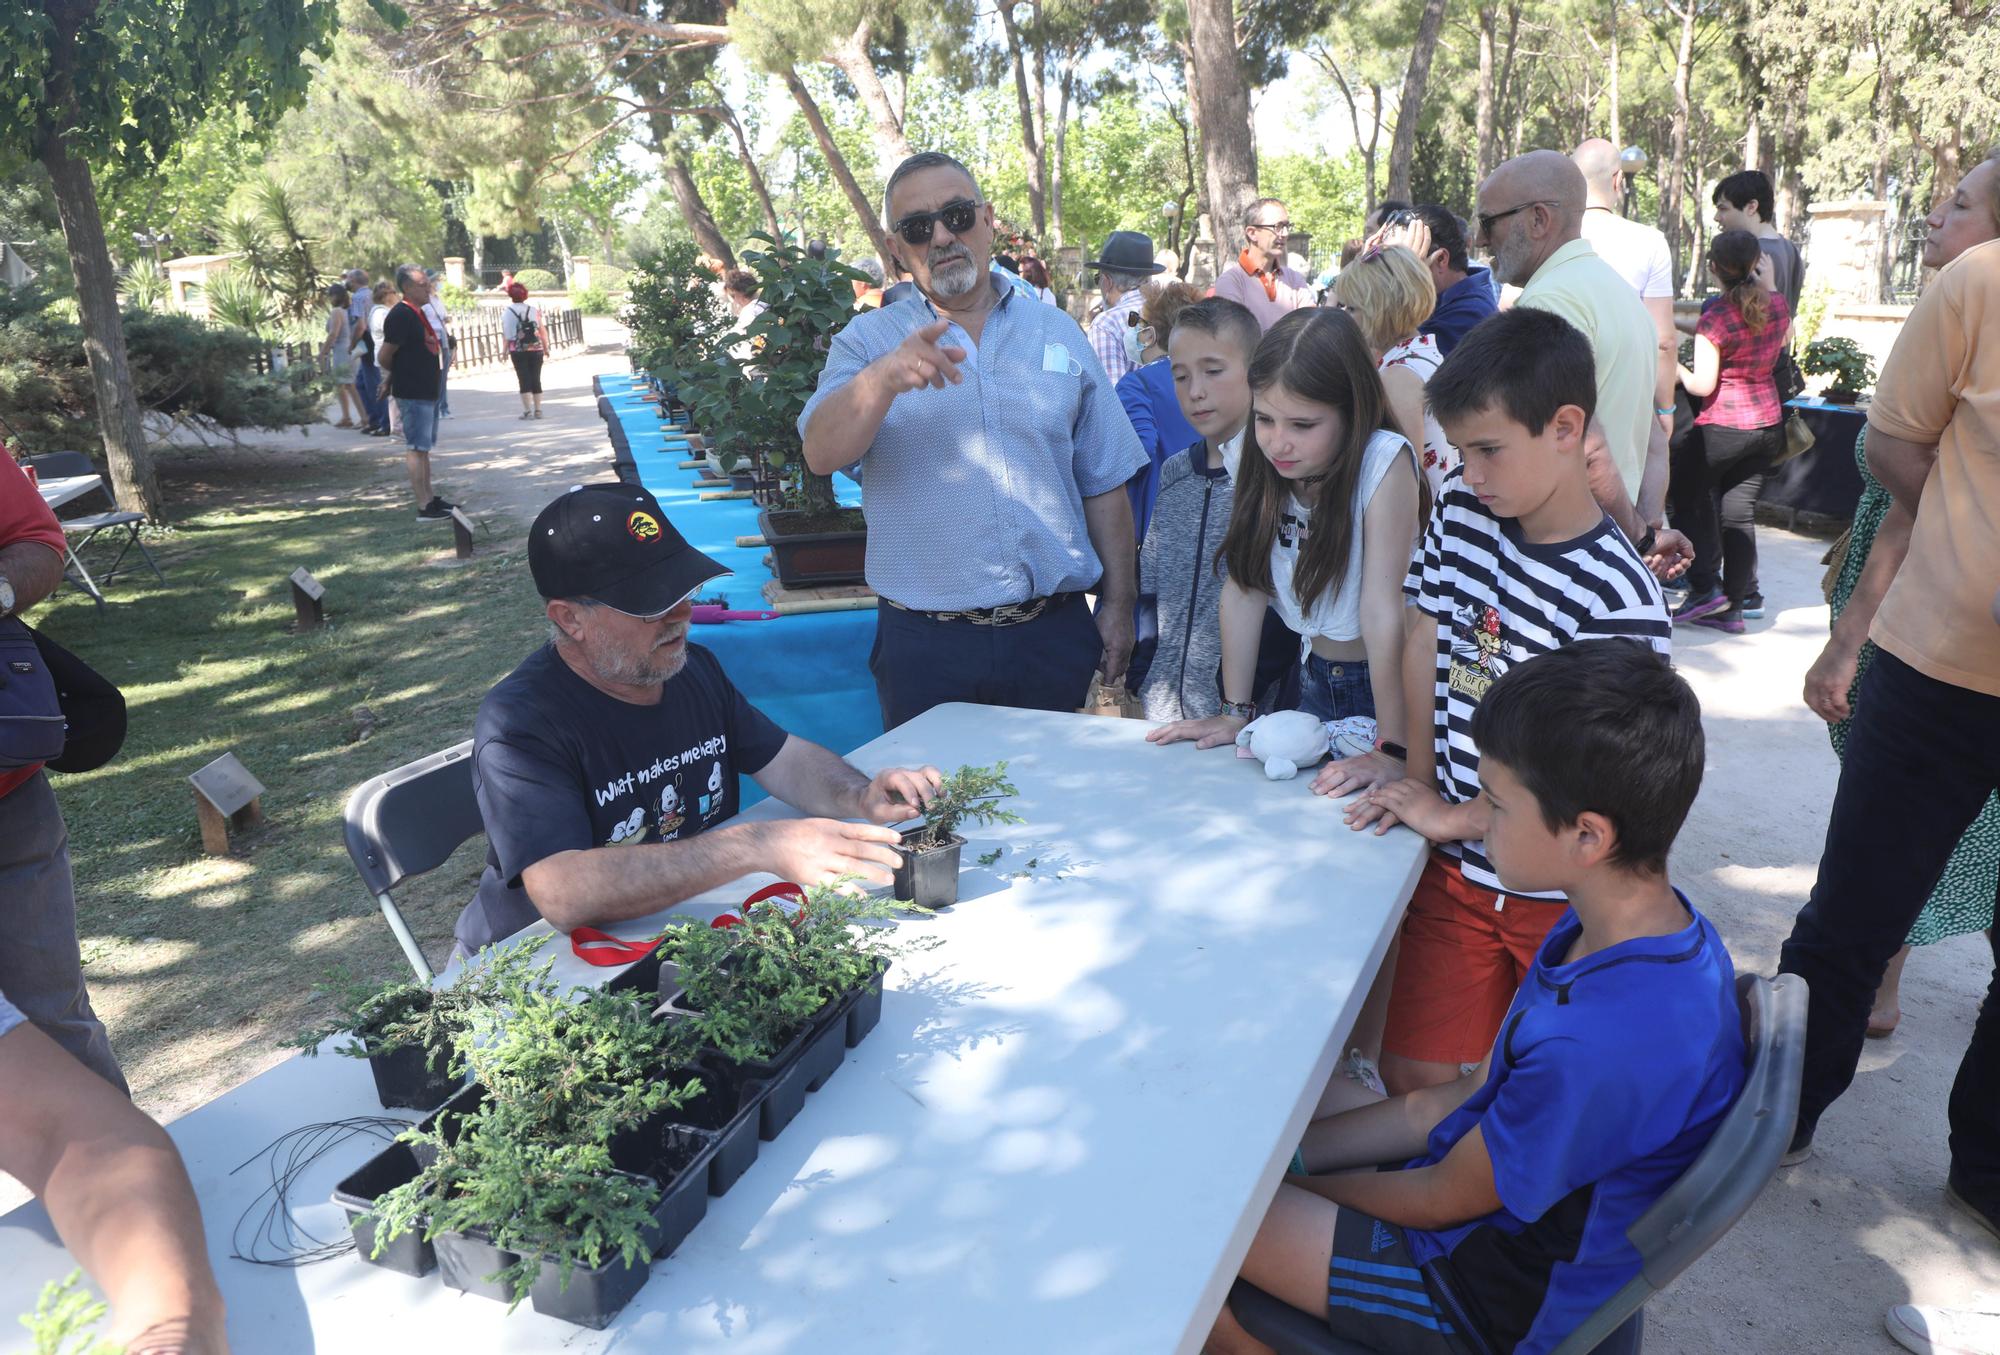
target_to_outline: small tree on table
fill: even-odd
[[[1019,794],[1018,790],[1006,777],[1007,763],[1003,761],[989,767],[963,766],[944,778],[939,792],[933,796],[923,810],[925,824],[919,836],[907,844],[919,853],[944,845],[954,836],[961,822],[1020,824],[1020,815],[999,806],[999,801]]]

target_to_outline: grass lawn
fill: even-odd
[[[482,694],[540,641],[542,622],[523,551],[484,546],[468,563],[451,559],[449,529],[414,521],[402,478],[336,454],[277,455],[237,449],[164,465],[173,531],[154,548],[168,577],[163,585],[145,571],[116,580],[103,613],[68,585],[29,618],[124,688],[131,724],[122,754],[98,772],[52,778],[69,826],[87,981],[140,1104],[166,1116],[197,1105],[282,1057],[283,1041],[309,1019],[312,985],[338,962],[368,976],[408,975],[407,964],[346,856],[340,823],[346,792],[363,779],[468,737]],[[230,750],[265,784],[265,823],[225,858],[203,854],[187,774]],[[442,869],[405,888],[398,901],[435,965],[449,952],[451,923],[477,880],[484,843],[475,840]],[[326,627],[294,636],[287,576],[302,564],[326,585]]]

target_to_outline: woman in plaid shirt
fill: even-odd
[[[1696,404],[1694,427],[1676,450],[1672,466],[1674,521],[1694,545],[1695,559],[1687,574],[1689,593],[1673,618],[1736,634],[1744,631],[1743,603],[1758,577],[1753,512],[1768,468],[1783,445],[1783,406],[1771,371],[1789,331],[1792,316],[1783,295],[1765,289],[1753,277],[1760,253],[1756,237],[1743,230],[1721,232],[1710,245],[1709,272],[1721,293],[1705,302],[1695,335],[1693,368],[1679,367],[1679,382]]]

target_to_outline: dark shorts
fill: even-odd
[[[1342,1208],[1338,1213],[1328,1283],[1328,1324],[1333,1335],[1387,1355],[1463,1355],[1464,1348],[1453,1341],[1454,1324],[1441,1312],[1408,1251],[1403,1230],[1356,1210]]]
[[[1338,720],[1356,716],[1374,717],[1375,711],[1369,664],[1365,661],[1332,661],[1308,652],[1300,662],[1298,677],[1300,690],[1297,707],[1324,721]]]

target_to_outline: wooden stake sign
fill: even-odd
[[[290,588],[297,615],[294,629],[299,632],[316,629],[323,624],[323,599],[325,588],[305,568],[299,567],[289,578]]]
[[[242,832],[262,822],[261,795],[265,789],[233,753],[227,753],[190,775],[205,852],[214,855],[229,855],[231,829]]]
[[[455,506],[450,511],[457,558],[462,559],[470,558],[473,553],[475,524],[459,507]]]

